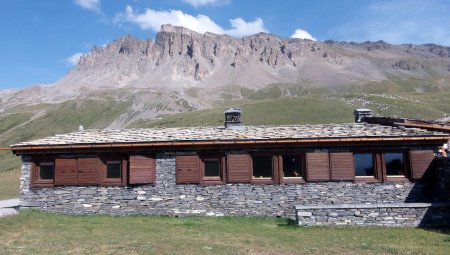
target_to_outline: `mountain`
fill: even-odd
[[[230,85],[253,89],[259,89],[271,84],[305,84],[330,88],[338,91],[353,84],[367,84],[373,82],[414,79],[430,79],[436,77],[450,77],[450,48],[431,44],[421,45],[392,45],[382,41],[360,43],[327,41],[323,42],[279,37],[271,34],[262,33],[237,39],[226,35],[218,35],[210,33],[200,34],[183,27],[163,25],[154,40],[143,40],[128,36],[121,37],[103,48],[94,47],[90,53],[82,57],[78,65],[63,78],[50,86],[34,86],[14,93],[8,92],[0,94],[2,109],[19,103],[48,102],[56,102],[87,95],[94,91],[119,88],[150,89],[161,91],[175,91],[182,92],[192,88],[210,91],[227,91]],[[437,89],[449,87],[449,81],[444,79],[430,85]],[[414,90],[422,91],[424,86],[417,86]],[[203,99],[215,99],[209,96]]]

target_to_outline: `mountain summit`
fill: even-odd
[[[179,89],[195,87],[216,89],[223,86],[238,85],[250,88],[259,88],[269,84],[280,83],[305,83],[332,86],[370,81],[380,81],[396,78],[400,79],[411,78],[427,78],[434,75],[450,75],[450,48],[434,45],[393,45],[380,41],[376,42],[354,43],[328,41],[324,42],[279,37],[271,34],[262,33],[238,39],[225,35],[219,35],[210,33],[200,34],[183,27],[163,25],[160,32],[156,34],[155,40],[142,40],[129,36],[121,37],[103,48],[95,48],[81,59],[77,67],[56,84],[63,86],[87,86],[91,88],[122,87]]]

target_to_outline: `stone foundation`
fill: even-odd
[[[443,226],[450,225],[450,203],[447,202],[443,203],[403,203],[381,204],[351,204],[331,205],[309,206],[296,206],[296,221],[299,225],[306,226],[315,226],[330,225],[341,226],[350,225],[373,226],[406,227],[404,226]]]

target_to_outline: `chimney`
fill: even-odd
[[[353,114],[355,119],[355,123],[358,123],[363,122],[365,117],[373,117],[372,111],[370,109],[360,108],[358,109],[356,109]]]
[[[227,129],[231,129],[238,130],[242,129],[241,122],[241,109],[239,108],[229,108],[224,111],[225,117],[225,128]]]

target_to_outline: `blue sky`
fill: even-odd
[[[121,36],[128,34],[141,38],[154,38],[161,24],[170,23],[174,25],[182,25],[202,33],[206,31],[231,34],[236,37],[240,37],[260,32],[269,32],[280,36],[307,38],[320,41],[329,39],[341,41],[353,41],[382,40],[394,44],[409,43],[417,44],[432,43],[450,46],[450,0],[342,0],[338,1],[324,0],[128,0],[4,0],[0,12],[0,89],[21,88],[36,84],[50,84],[63,77],[76,63],[79,56],[88,53],[94,45],[102,46]]]

